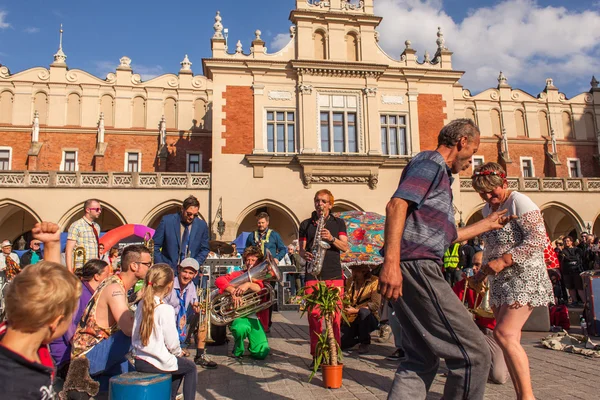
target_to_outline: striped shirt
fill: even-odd
[[[96,235],[100,233],[100,226],[96,222],[91,223],[84,218],[82,218],[72,223],[70,227],[69,227],[67,240],[76,240],[76,246],[84,246],[86,253],[85,260],[98,259],[98,239]],[[73,265],[74,269],[78,269],[84,266],[80,263],[77,265]],[[96,229],[96,234],[92,227],[92,223]]]
[[[402,174],[398,188],[392,197],[404,199],[409,202],[404,231],[401,244],[401,261],[425,259],[433,260],[442,266],[444,252],[457,237],[457,231],[454,218],[453,199],[451,187],[453,179],[451,170],[447,165],[442,155],[436,151],[425,151],[418,154],[405,168]]]

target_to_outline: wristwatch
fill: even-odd
[[[329,242],[332,246],[335,242],[336,240],[336,237],[332,237],[334,238]]]

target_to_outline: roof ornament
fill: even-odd
[[[424,63],[431,63],[431,59],[430,55],[428,51],[425,51],[424,56],[423,64]]]
[[[159,124],[159,131],[160,145],[161,147],[166,145],[166,122],[165,117],[166,116],[162,115],[161,120]]]
[[[552,78],[547,78],[546,81],[546,88],[552,88],[554,87],[553,80]]]
[[[499,85],[506,85],[507,83],[507,79],[503,73],[501,70],[497,79]]]
[[[215,32],[213,36],[213,39],[222,39],[224,38],[223,33],[223,26],[221,22],[222,21],[222,17],[220,15],[220,11],[217,11],[215,18],[215,22],[213,26]]]
[[[592,80],[591,80],[590,84],[592,88],[598,88],[599,84],[599,81],[594,77],[596,76],[592,76]]]
[[[238,40],[238,42],[236,44],[236,54],[243,54],[243,47],[241,41],[242,40]]]
[[[438,46],[438,51],[446,50],[448,49],[445,45],[445,41],[444,36],[441,30],[441,27],[438,27],[437,35],[438,39],[437,38],[436,42]]]
[[[104,143],[105,125],[104,117],[104,113],[100,112],[98,124],[97,133],[97,139],[98,143]]]
[[[189,59],[187,54],[185,54],[184,59],[180,62],[181,68],[180,72],[181,71],[191,71],[191,68],[192,64]]]
[[[63,31],[63,26],[61,23],[59,33],[59,47],[57,52],[54,56],[54,60],[53,65],[66,65],[66,59],[67,57],[63,51],[62,47]]]
[[[262,32],[261,31],[257,29],[255,32],[255,39],[256,41],[260,41],[262,40],[261,37]]]
[[[39,133],[40,129],[39,120],[39,112],[35,109],[32,125],[32,143],[39,142]]]

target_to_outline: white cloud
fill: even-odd
[[[291,38],[289,33],[278,33],[272,40],[270,46],[270,51],[272,52],[276,52],[280,50],[284,47],[290,42]]]
[[[41,30],[39,28],[35,27],[28,27],[24,29],[24,32],[27,33],[32,34],[37,33]]]
[[[8,13],[5,11],[1,11],[0,9],[0,29],[6,29],[11,27],[11,24],[7,22],[6,21],[6,17]]]
[[[132,63],[131,66],[134,74],[140,74],[143,81],[149,80],[166,73],[161,65],[148,66]],[[118,62],[104,61],[97,61],[94,68],[95,72],[102,78],[106,77],[107,73],[114,72],[119,64]]]
[[[437,49],[435,44],[437,27],[441,25],[446,41],[446,45],[453,53],[453,68],[467,72],[461,81],[464,86],[476,92],[495,85],[498,74],[501,69],[513,87],[524,85],[543,88],[546,77],[553,77],[557,86],[574,84],[578,87],[600,69],[600,29],[600,11],[571,11],[564,7],[541,6],[532,0],[504,0],[492,6],[472,9],[462,21],[456,21],[444,11],[442,0],[380,0],[375,2],[376,14],[385,16],[380,28],[381,46],[396,59],[404,48],[404,41],[409,38],[421,59],[426,49],[433,55]]]

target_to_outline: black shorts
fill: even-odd
[[[563,274],[563,282],[566,289],[584,290],[583,289],[583,280],[579,273],[571,273],[567,274]]]

